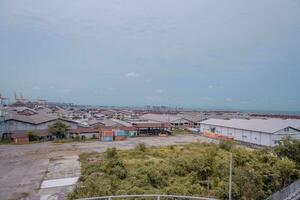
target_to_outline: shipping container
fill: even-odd
[[[114,130],[114,136],[127,136],[125,131],[123,130]]]
[[[101,141],[108,142],[113,141],[113,136],[102,136],[101,139]]]
[[[114,133],[112,130],[102,130],[101,132],[101,136],[106,136],[113,137]]]
[[[137,131],[129,131],[128,134],[129,137],[133,137],[137,136]]]
[[[124,130],[126,136],[128,137],[129,135],[129,130]]]
[[[124,141],[126,138],[126,136],[115,136],[115,141]]]

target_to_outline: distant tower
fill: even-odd
[[[2,136],[5,131],[5,117],[3,109],[4,100],[9,99],[5,97],[0,93],[0,137],[2,140]]]
[[[42,97],[38,97],[37,99],[37,103],[40,105],[46,105],[47,101],[48,100],[46,100]]]
[[[14,96],[15,102],[13,105],[14,106],[24,106],[28,100],[27,99],[23,97],[22,93],[21,92],[19,97],[16,93],[17,92],[14,92]]]
[[[1,108],[4,104],[4,101],[8,99],[9,98],[4,97],[0,92],[0,106]]]

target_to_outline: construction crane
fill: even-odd
[[[43,105],[45,105],[47,101],[48,100],[46,100],[42,97],[38,97],[37,99],[37,103]]]
[[[8,98],[3,96],[0,92],[0,105],[3,105],[4,100],[7,100]]]
[[[22,93],[21,92],[19,97],[15,91],[14,93],[14,97],[16,102],[25,103],[27,101],[29,100],[25,98],[24,98]]]
[[[27,99],[25,97],[24,98],[22,93],[21,92],[20,95],[20,100],[25,103],[26,102],[29,100]]]
[[[21,100],[17,95],[15,91],[14,94],[14,98],[16,102],[21,101]]]

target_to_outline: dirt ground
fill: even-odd
[[[144,137],[130,138],[124,141],[104,142],[96,141],[78,142],[59,144],[55,144],[50,142],[42,143],[19,145],[0,145],[0,200],[25,199],[33,200],[37,199],[48,200],[65,199],[67,193],[74,188],[71,186],[59,187],[44,189],[39,189],[42,181],[47,180],[81,176],[80,175],[80,164],[78,160],[79,154],[83,152],[103,152],[109,147],[115,147],[118,149],[129,149],[134,147],[139,143],[143,143],[149,146],[155,146],[177,144],[184,144],[192,142],[217,142],[210,139],[196,135],[177,135],[179,136],[157,137]]]

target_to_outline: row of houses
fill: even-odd
[[[89,120],[87,124],[81,124],[73,120],[61,117],[50,112],[45,112],[45,109],[37,110],[32,109],[24,107],[6,107],[4,110],[5,114],[5,118],[4,122],[5,130],[1,137],[4,139],[11,139],[17,143],[24,143],[28,142],[29,138],[28,133],[32,134],[36,136],[40,140],[45,140],[45,141],[53,139],[53,135],[49,132],[48,128],[55,123],[59,122],[63,123],[69,127],[66,137],[73,138],[89,139],[90,138],[99,138],[99,132],[102,128],[113,130],[118,130],[131,131],[131,136],[144,135],[156,135],[168,132],[172,126],[168,123],[163,123],[156,121],[141,121],[144,123],[134,123],[117,119],[105,119],[107,118]]]
[[[74,113],[63,112],[62,109],[57,108],[60,114],[55,113],[53,109],[45,108],[32,109],[25,107],[6,107],[2,110],[6,113],[4,122],[5,130],[1,138],[12,138],[16,143],[28,141],[28,132],[32,132],[39,137],[40,140],[46,140],[53,139],[52,134],[48,132],[48,127],[55,123],[61,122],[69,126],[68,137],[73,138],[78,138],[87,139],[95,137],[99,137],[99,130],[103,129],[132,131],[132,136],[157,135],[170,133],[172,128],[193,128],[204,135],[219,136],[230,138],[244,143],[265,146],[274,146],[284,137],[288,135],[295,138],[300,139],[300,120],[296,119],[262,118],[249,119],[245,116],[234,113],[216,113],[210,114],[195,112],[184,112],[176,114],[154,114],[148,113],[132,117],[129,116],[132,111],[126,113],[129,119],[123,120],[115,118],[110,118],[97,110],[86,113],[82,110],[76,110],[75,114],[79,114],[88,117],[85,124],[65,117],[65,115],[74,116]],[[209,116],[214,116],[217,118],[209,118]],[[59,115],[64,113],[64,116]]]

